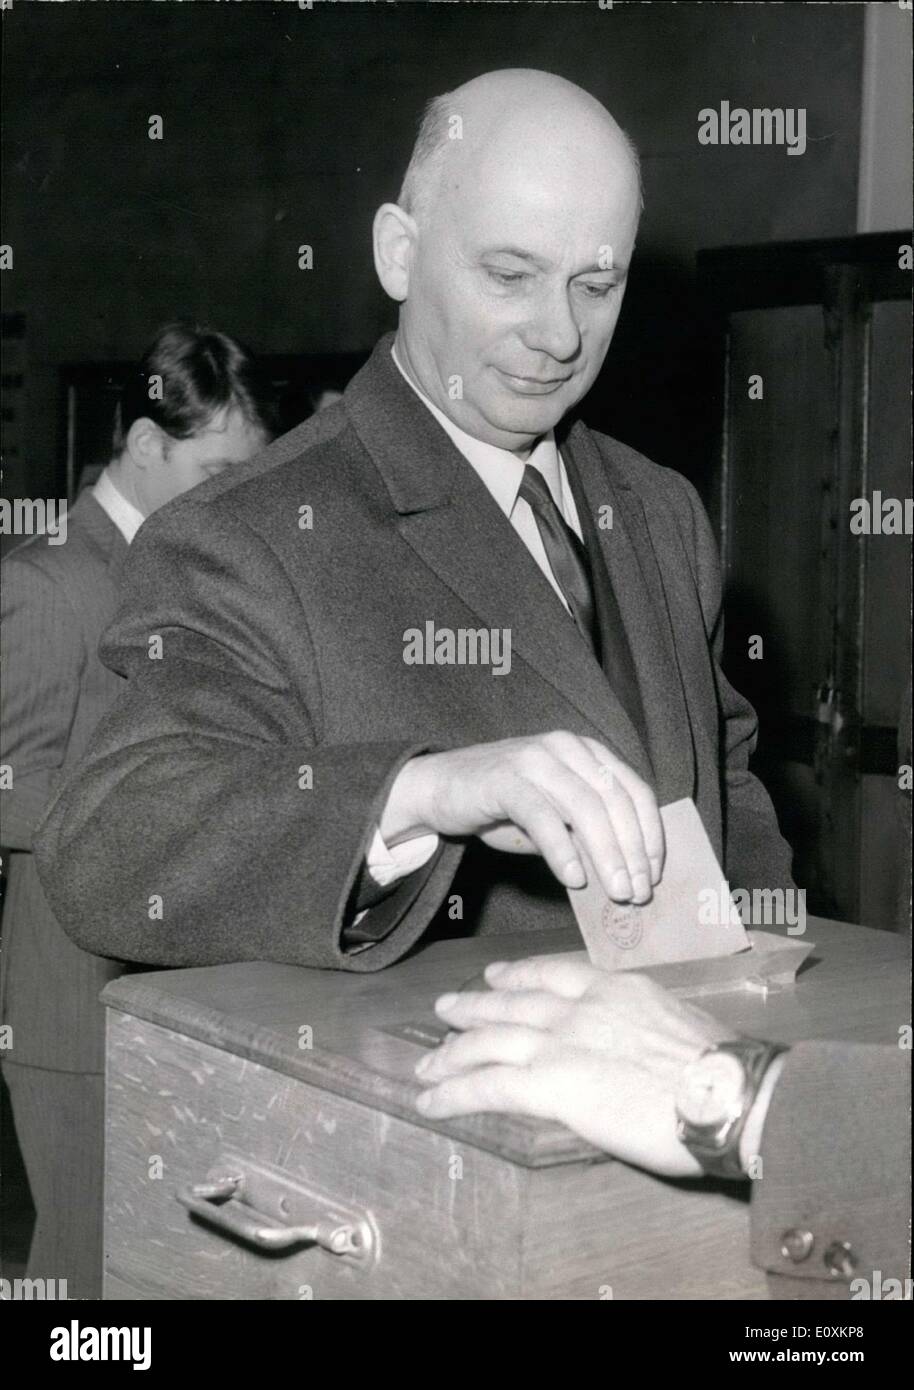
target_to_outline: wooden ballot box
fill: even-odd
[[[604,1156],[556,1124],[516,1117],[478,1116],[447,1122],[425,1120],[415,1109],[414,1063],[444,1033],[431,1008],[437,994],[461,987],[491,961],[580,946],[574,932],[435,942],[385,972],[355,975],[259,963],[124,976],[103,992],[108,1011],[106,1151],[105,1297],[135,1299],[761,1299],[767,1297],[766,1277],[749,1263],[748,1185],[659,1179]],[[809,919],[806,936],[817,945],[790,989],[738,989],[701,999],[702,1005],[747,1034],[786,1041],[829,1037],[891,1043],[907,989],[906,941],[891,934]]]

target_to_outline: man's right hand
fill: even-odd
[[[616,901],[647,902],[663,871],[664,833],[654,793],[623,761],[597,741],[565,732],[552,732],[542,735],[509,739],[420,757],[407,762],[393,783],[379,828],[388,847],[427,832],[458,837],[476,835],[491,847],[505,852],[541,854],[561,883],[570,888],[583,887],[587,876],[575,842],[583,846],[607,894]]]

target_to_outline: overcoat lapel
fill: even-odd
[[[652,761],[634,724],[591,651],[521,540],[476,474],[400,374],[390,355],[391,338],[382,339],[370,360],[346,393],[346,409],[360,438],[382,476],[397,512],[399,533],[432,572],[472,611],[481,627],[511,630],[512,657],[519,657],[590,722],[597,736],[645,779],[654,782]],[[627,633],[632,634],[637,676],[642,688],[648,733],[656,755],[672,754],[668,732],[685,709],[674,656],[670,662],[664,641],[663,621],[651,612],[658,600],[659,581],[649,565],[653,555],[642,518],[640,527],[631,501],[622,502],[622,488],[609,497],[600,459],[583,427],[574,429],[567,446],[594,515],[597,501],[613,500],[615,523],[610,547],[603,541],[605,559]],[[648,707],[658,697],[674,697],[670,718]],[[438,620],[430,605],[416,620]],[[644,561],[646,580],[638,553],[646,545],[650,554]],[[661,585],[659,600],[667,617]]]
[[[612,527],[593,527],[593,542],[600,547],[621,621],[628,640],[642,703],[650,752],[658,786],[676,790],[670,794],[690,796],[694,782],[695,757],[685,693],[662,573],[640,498],[628,484],[621,470],[600,453],[589,430],[579,422],[573,425],[562,445],[562,455],[577,474],[591,518],[600,517],[600,506],[611,505]]]

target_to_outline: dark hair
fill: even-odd
[[[207,328],[175,323],[161,329],[128,379],[121,398],[116,448],[122,448],[129,428],[139,418],[148,417],[173,439],[187,439],[201,432],[224,406],[237,408],[248,423],[272,436],[275,432],[275,393],[252,353],[229,336]]]

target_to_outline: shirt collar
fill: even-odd
[[[525,462],[511,452],[477,439],[464,431],[446,416],[407,375],[399,360],[394,346],[390,351],[394,362],[406,382],[438,421],[456,446],[473,468],[505,515],[510,516],[516,502],[525,467]],[[554,431],[550,430],[536,444],[527,461],[541,472],[547,483],[554,501],[561,507],[563,491]]]
[[[96,500],[118,529],[129,545],[145,519],[142,513],[120,492],[111,475],[110,467],[105,467],[92,489]]]

